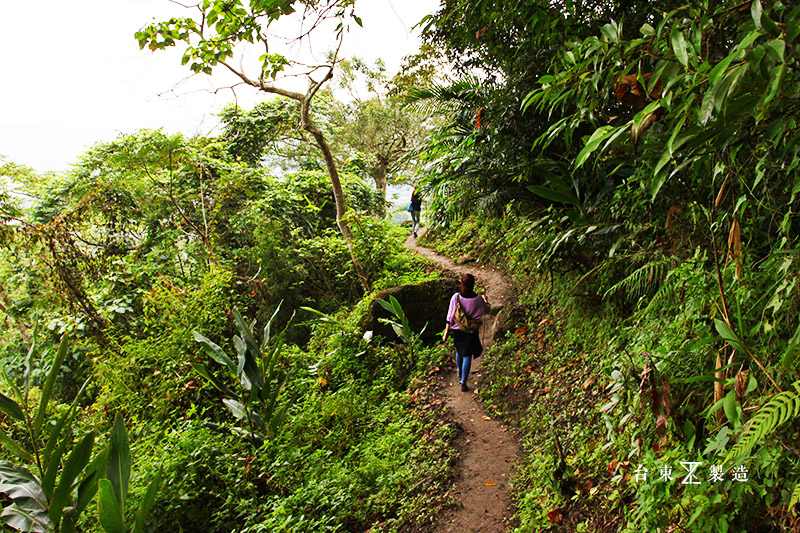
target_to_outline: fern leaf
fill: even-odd
[[[762,406],[756,414],[743,429],[738,442],[726,456],[725,463],[737,460],[744,456],[749,454],[759,441],[778,427],[793,418],[800,417],[800,379],[792,384],[794,391],[789,390],[780,393],[771,398],[766,404]]]
[[[793,514],[798,514],[792,509],[795,505],[800,504],[800,483],[799,481],[793,492],[787,509],[792,510]]]
[[[630,274],[607,290],[604,297],[620,292],[624,293],[629,297],[641,299],[656,288],[660,287],[667,276],[670,261],[665,258],[658,258],[643,265],[635,270]]]

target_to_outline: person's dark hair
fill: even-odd
[[[460,281],[460,292],[463,294],[470,293],[474,293],[475,277],[471,274],[466,273],[462,275]]]

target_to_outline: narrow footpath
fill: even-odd
[[[514,435],[497,421],[487,416],[476,394],[481,387],[483,376],[480,369],[483,356],[473,361],[468,385],[470,389],[467,393],[460,390],[454,364],[450,370],[442,376],[442,389],[449,415],[463,428],[464,438],[458,442],[462,447],[452,495],[459,504],[455,509],[443,514],[438,521],[437,533],[478,532],[492,533],[506,531],[512,512],[509,481],[512,471],[512,466],[519,453],[519,446]],[[486,295],[492,307],[491,316],[487,317],[481,336],[485,349],[492,345],[496,324],[497,312],[509,303],[512,293],[511,282],[497,270],[474,263],[458,266],[451,259],[432,250],[418,245],[412,236],[405,241],[406,247],[432,261],[437,267],[457,273],[472,273],[476,279],[476,288]],[[445,317],[441,317],[443,329]]]

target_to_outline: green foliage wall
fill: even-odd
[[[531,313],[526,325],[498,352],[489,399],[502,410],[517,413],[531,452],[539,455],[523,468],[520,513],[523,531],[545,529],[560,515],[564,529],[588,530],[616,519],[632,530],[679,527],[698,531],[793,527],[799,468],[790,442],[797,440],[798,422],[791,409],[775,410],[777,399],[791,404],[798,375],[797,198],[798,134],[797,79],[799,7],[781,2],[612,3],[588,12],[575,3],[510,5],[488,2],[447,2],[429,21],[428,34],[442,39],[457,65],[484,70],[484,75],[420,94],[451,119],[451,127],[432,143],[427,187],[448,251],[509,264],[526,291]],[[730,450],[745,435],[760,435],[770,426],[749,457],[736,455],[751,472],[750,484],[636,486],[633,469],[682,461],[724,462],[728,475],[736,464]],[[556,459],[553,428],[563,427],[562,442],[574,455],[570,466],[578,490],[565,497],[563,482],[545,488]],[[765,406],[787,416],[782,426],[754,415]],[[568,413],[579,411],[591,429],[586,431]],[[551,428],[543,415],[563,409]],[[509,141],[515,121],[527,129]],[[651,397],[669,398],[669,406],[655,405]],[[574,398],[593,402],[588,409]]]

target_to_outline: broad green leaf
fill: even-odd
[[[238,365],[237,366],[237,375],[243,388],[247,391],[252,391],[253,394],[257,394],[258,390],[262,387],[264,382],[262,373],[245,340],[238,336],[234,338],[234,344],[237,354]]]
[[[762,120],[766,114],[770,104],[777,94],[786,71],[787,66],[786,63],[781,63],[773,68],[770,74],[770,80],[765,93],[758,105],[760,111],[757,120]]]
[[[80,515],[94,498],[98,490],[98,484],[99,480],[104,478],[108,463],[109,449],[107,448],[98,453],[85,470],[84,478],[78,487],[77,492],[78,496],[75,508],[76,515]]]
[[[377,299],[376,302],[383,308],[394,315],[396,315],[395,310],[391,303],[381,299]]]
[[[277,433],[278,429],[283,422],[289,407],[289,404],[287,403],[276,413],[273,416],[270,421],[269,427],[270,431],[273,435]]]
[[[574,196],[567,193],[546,187],[536,186],[527,186],[528,190],[541,197],[554,201],[570,205],[577,204],[577,200]]]
[[[239,396],[234,392],[223,382],[211,373],[204,365],[197,363],[192,364],[193,369],[210,382],[216,388],[222,393],[235,398]]]
[[[402,322],[406,323],[406,317],[403,309],[401,305],[395,296],[390,296],[390,301],[396,315]]]
[[[163,472],[159,470],[149,485],[136,513],[133,533],[143,533],[147,517],[155,501],[156,496],[161,487],[163,476]]]
[[[741,52],[752,45],[762,34],[756,30],[752,30],[738,43],[735,49],[737,52]]]
[[[781,35],[781,30],[773,20],[763,11],[763,7],[760,0],[754,0],[751,6],[751,16],[756,27],[766,33],[776,36]]]
[[[281,391],[287,382],[287,378],[285,378],[278,383],[274,384],[268,398],[264,398],[268,401],[267,402],[265,410],[265,414],[268,419],[272,418],[277,404],[277,399]]]
[[[712,454],[719,455],[725,448],[730,439],[730,429],[727,425],[722,427],[715,437],[701,453],[706,456]]]
[[[606,24],[601,27],[601,32],[609,41],[614,43],[619,42],[619,34],[617,25],[612,22],[607,24]]]
[[[36,351],[37,346],[36,341],[37,335],[34,333],[34,339],[30,347],[25,360],[25,370],[23,376],[23,390],[24,398],[23,402],[27,403],[29,395],[31,371],[33,366],[33,361]],[[38,330],[38,324],[36,329]]]
[[[271,351],[267,352],[265,355],[263,365],[265,369],[265,379],[272,380],[275,376],[275,369],[285,341],[283,332],[277,338],[274,346]],[[263,394],[260,395],[263,399]]]
[[[46,465],[50,464],[53,452],[59,445],[62,441],[60,438],[62,430],[66,427],[71,427],[71,423],[77,413],[77,406],[88,383],[91,378],[88,378],[83,384],[76,395],[68,411],[61,416],[50,431],[42,456]],[[61,455],[55,462],[59,464]]]
[[[758,29],[762,29],[761,20],[762,15],[763,11],[763,7],[760,0],[754,0],[751,4],[751,14],[753,21],[755,25]]]
[[[242,379],[248,351],[246,343],[243,338],[239,336],[234,336],[233,341],[234,349],[236,354],[237,368],[237,372],[236,374],[237,378]],[[251,387],[249,383],[244,383],[246,390],[250,390]]]
[[[783,355],[781,359],[781,365],[785,367],[789,367],[797,353],[798,344],[800,344],[800,325],[799,325],[790,339],[785,350]]]
[[[629,129],[626,127],[622,127],[617,129],[613,134],[609,136],[603,145],[601,151],[605,152],[609,151],[612,146],[624,135],[628,133]],[[643,113],[647,110],[643,110],[642,113]],[[657,103],[656,101],[652,103]]]
[[[0,394],[0,410],[11,417],[17,420],[23,421],[25,418],[24,414],[20,406],[15,401],[1,393]]]
[[[727,418],[735,428],[738,420],[738,412],[736,406],[736,402],[735,391],[731,389],[726,395],[723,402],[723,407],[725,414]]]
[[[735,349],[742,353],[747,353],[744,346],[739,338],[727,323],[719,319],[715,319],[715,327],[720,336]]]
[[[16,466],[7,461],[0,461],[0,491],[16,502],[20,508],[30,511],[46,511],[47,507],[47,499],[36,478],[25,468]]]
[[[51,395],[53,387],[67,352],[68,342],[68,335],[63,335],[54,360],[52,366],[42,389],[40,403],[36,417],[33,424],[33,429],[35,434],[39,435],[44,419],[47,405]]]
[[[201,344],[208,355],[217,362],[226,366],[233,375],[236,375],[237,371],[237,365],[218,345],[201,334],[195,331],[193,334],[194,339]]]
[[[738,90],[740,84],[744,80],[748,70],[748,66],[745,62],[732,68],[727,74],[728,80],[727,94],[724,96],[723,101],[726,105],[721,108],[722,116],[730,117],[734,117],[738,115],[740,106],[746,105],[749,100],[754,97],[747,94],[745,102],[740,103],[738,100],[739,97]],[[734,95],[737,97],[731,101],[727,100]]]
[[[99,498],[98,502],[99,512],[99,520],[103,530],[107,533],[127,533],[124,523],[124,519],[111,481],[106,479],[99,480]]]
[[[254,354],[259,352],[258,344],[252,334],[250,327],[245,322],[244,318],[235,307],[233,311],[235,322],[242,338],[245,342],[247,346]]]
[[[671,159],[674,155],[674,151],[687,141],[691,137],[684,137],[682,141],[677,144],[675,142],[676,138],[681,132],[686,120],[687,116],[684,112],[681,116],[678,122],[675,126],[671,135],[667,142],[666,148],[667,148],[666,152]],[[661,167],[657,167],[655,171],[657,173]]]
[[[682,30],[676,28],[671,32],[670,41],[672,48],[679,63],[685,67],[688,67],[689,62],[688,49],[688,45]]]
[[[575,166],[576,169],[580,167],[605,139],[611,135],[615,129],[613,126],[602,126],[593,133],[587,141],[584,147],[577,156]]]
[[[8,375],[4,366],[0,365],[0,374],[3,378],[7,387],[9,388],[16,398],[22,398],[24,397],[23,393],[15,383]]]
[[[0,430],[0,444],[17,457],[28,463],[34,462],[33,456],[10,437],[4,431]]]
[[[785,53],[786,45],[785,41],[780,39],[776,39],[768,42],[766,46],[767,55],[771,56],[775,61],[781,63],[785,62]]]
[[[227,399],[223,399],[223,402],[234,416],[238,420],[242,420],[246,418],[246,408],[241,402],[234,400],[225,398]]]
[[[53,526],[45,510],[33,510],[22,507],[13,502],[12,504],[5,507],[0,515],[0,520],[17,531],[36,532],[47,532],[54,531]]]
[[[717,92],[712,89],[705,93],[699,112],[699,120],[701,124],[707,124],[713,115],[714,108],[716,107],[716,100]]]
[[[730,65],[736,59],[739,54],[739,51],[734,51],[714,66],[714,68],[710,71],[709,75],[709,84],[712,86],[717,83],[727,69]]]
[[[88,463],[90,458],[94,440],[94,433],[89,433],[77,444],[65,462],[60,475],[58,484],[55,489],[49,508],[49,516],[53,523],[57,525],[60,523],[63,510],[65,506],[69,501],[71,496],[73,487],[81,473]]]
[[[238,420],[244,420],[249,418],[254,423],[262,430],[266,427],[262,417],[259,414],[252,410],[248,410],[245,405],[235,400],[225,398],[223,402],[234,416]]]
[[[119,507],[124,514],[129,485],[131,465],[131,459],[128,434],[124,421],[121,415],[117,413],[110,437],[110,446],[106,476],[111,482],[117,498]]]
[[[800,25],[797,20],[794,24],[788,25],[788,29],[786,35],[786,43],[794,43],[798,36],[800,36]]]
[[[52,495],[61,465],[62,459],[70,442],[70,438],[64,438],[57,441],[58,444],[53,451],[49,454],[49,458],[45,465],[45,473],[42,482],[42,487],[44,491],[48,496]]]
[[[263,329],[263,333],[261,347],[261,351],[265,350],[269,343],[271,339],[271,326],[274,320],[281,308],[283,303],[283,299],[278,305]]]

